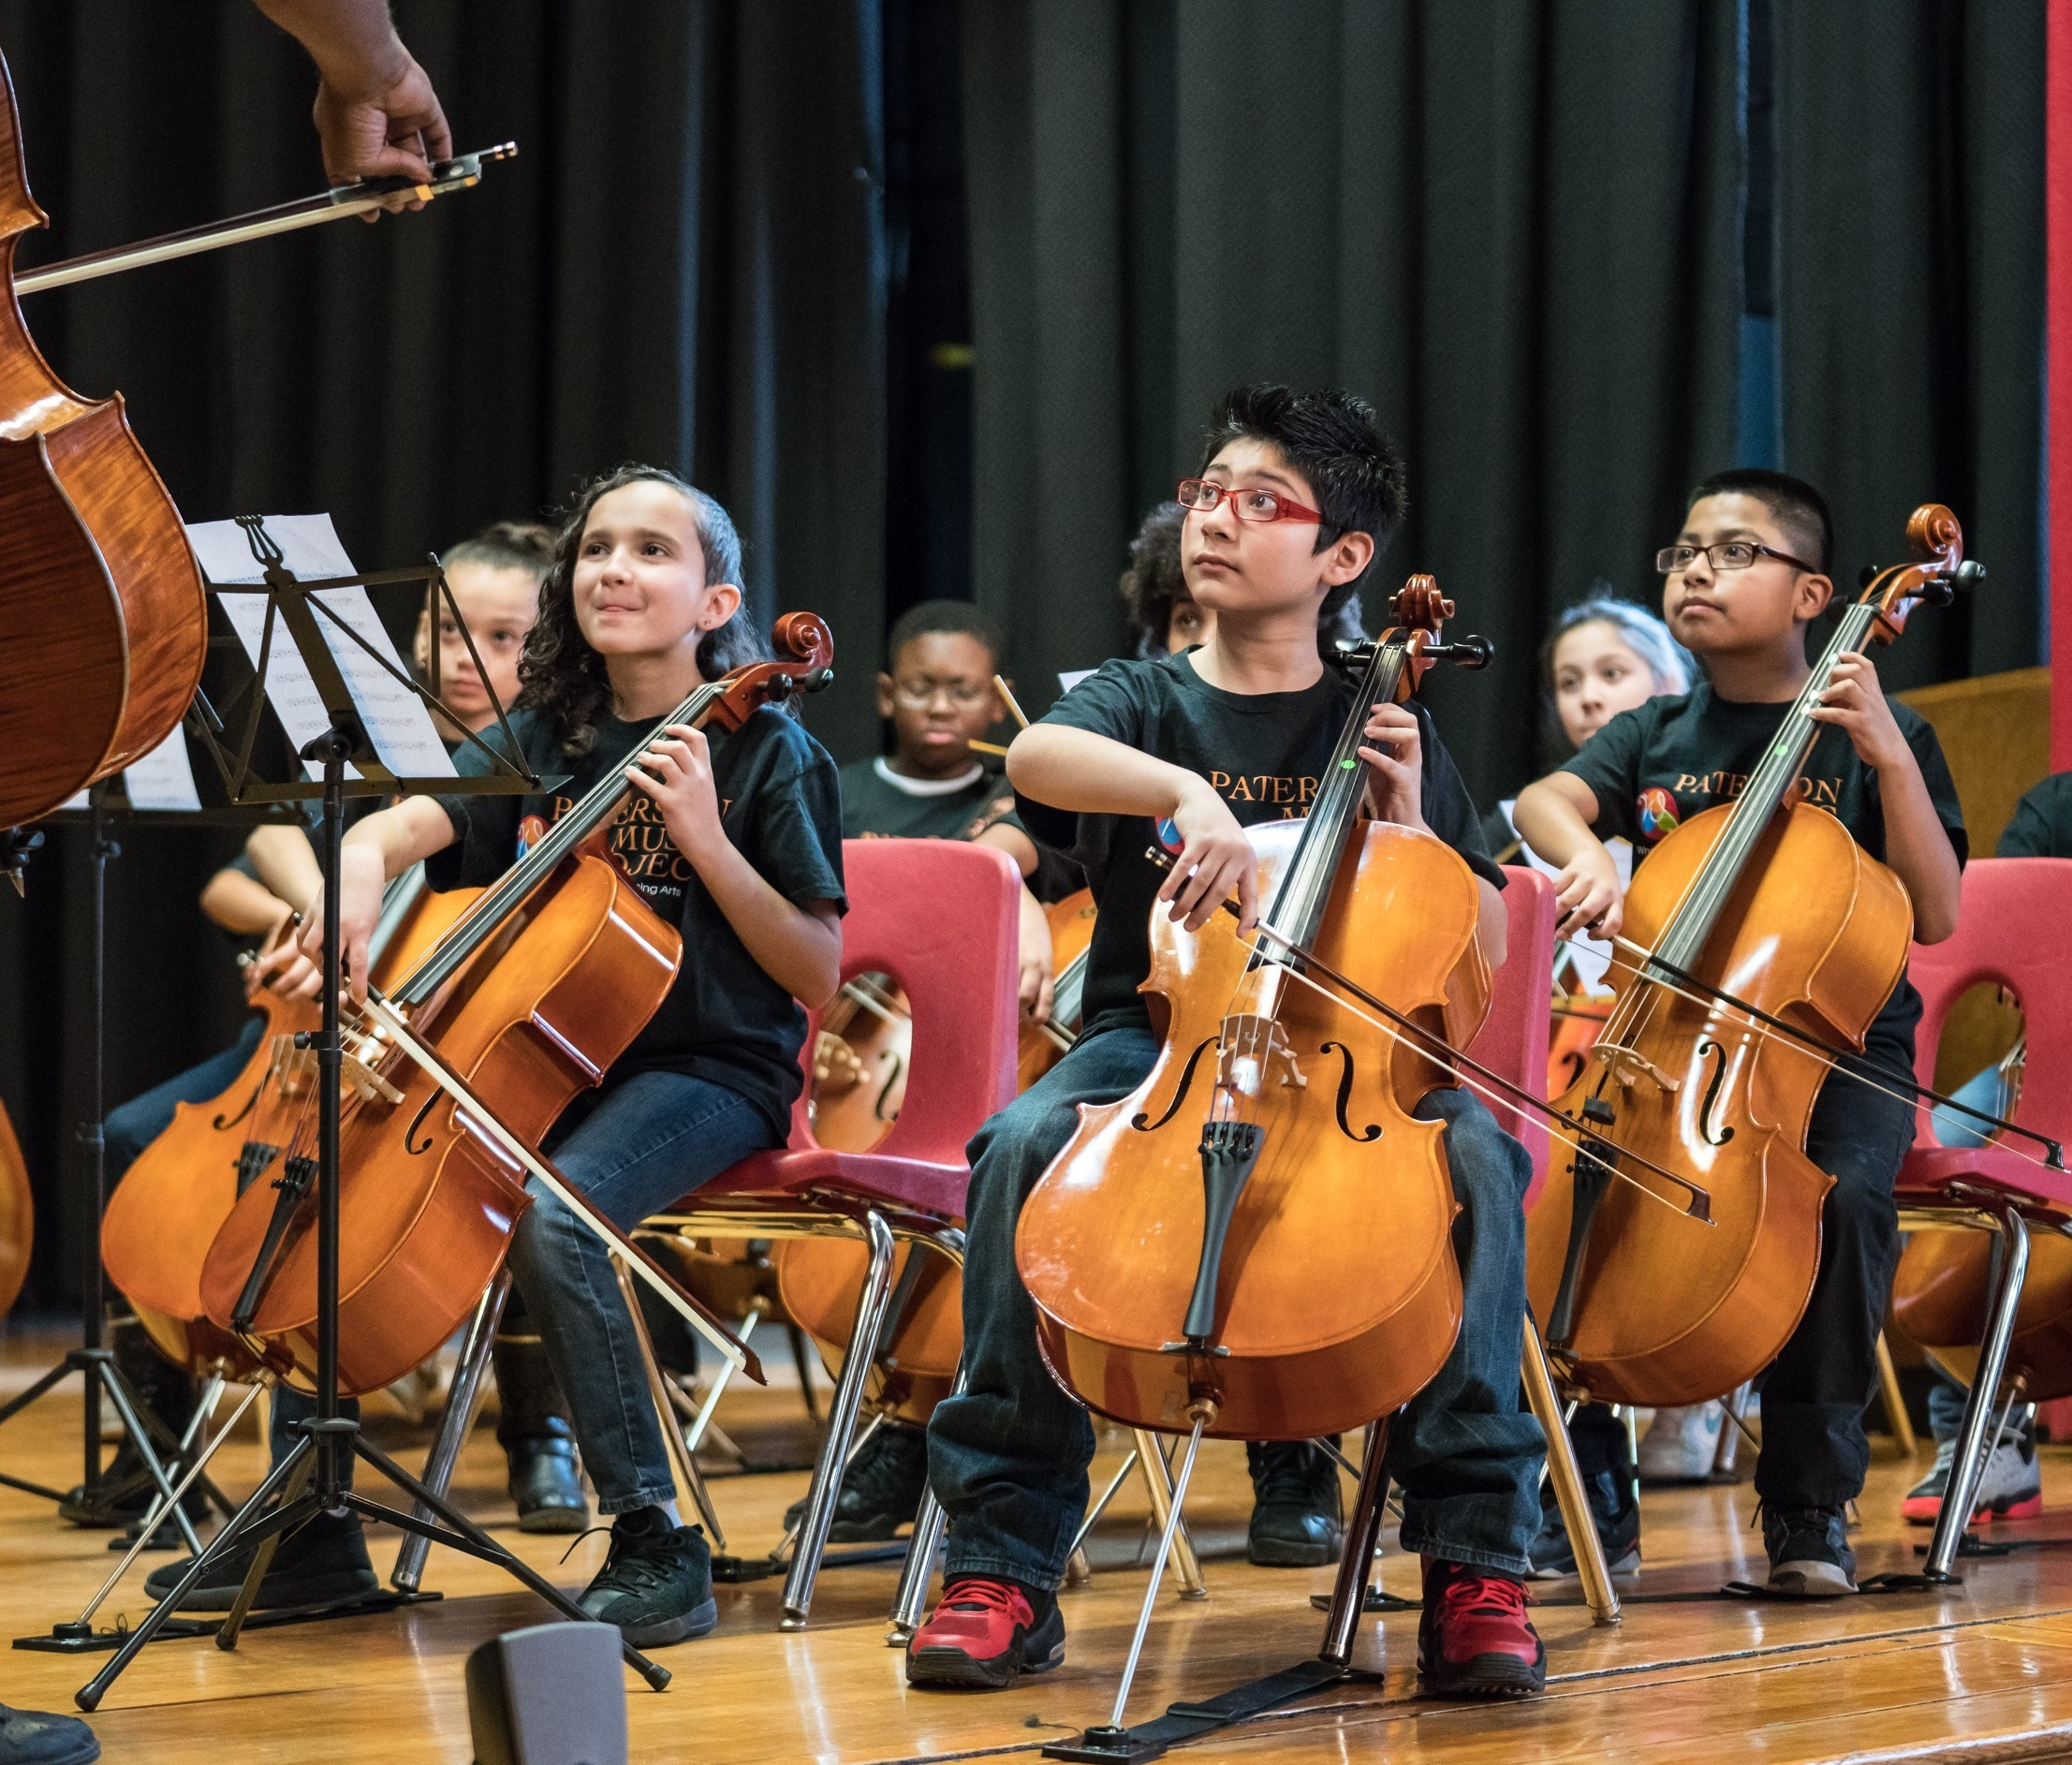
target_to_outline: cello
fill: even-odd
[[[21,315],[13,259],[20,234],[49,222],[29,193],[11,80],[0,60],[0,630],[7,632],[5,684],[0,684],[0,829],[46,815],[80,789],[143,757],[176,727],[198,684],[207,644],[207,614],[199,572],[170,495],[128,425],[121,395],[86,400],[64,385],[38,351]]]
[[[20,1292],[27,1274],[33,1243],[34,1210],[25,1163],[4,1106],[0,1106],[0,1319],[5,1317]]]
[[[524,1208],[527,1173],[548,1182],[700,1329],[711,1331],[758,1378],[757,1362],[633,1241],[560,1181],[536,1149],[574,1096],[596,1084],[666,997],[683,956],[680,934],[654,913],[609,846],[610,831],[634,787],[617,772],[603,778],[482,895],[389,998],[373,989],[346,1050],[379,1084],[346,1100],[341,1126],[338,1196],[339,1392],[350,1396],[379,1389],[427,1359],[463,1322],[499,1269]],[[277,1374],[306,1384],[316,1375],[317,1243],[313,1184],[292,1182],[277,1189],[256,1184],[238,1199],[209,1249],[200,1282],[206,1316],[241,1337]],[[698,687],[656,724],[737,728],[756,711],[831,679],[831,637],[816,616],[794,612],[776,623],[777,660],[749,664]]]
[[[1817,1275],[1823,1203],[1833,1180],[1805,1155],[1805,1132],[1838,1043],[1856,1050],[1903,972],[1912,933],[1912,905],[1900,878],[1864,851],[1833,816],[1800,800],[1799,772],[1822,728],[1811,717],[1839,657],[1897,640],[1916,605],[1941,603],[1975,578],[1956,519],[1940,505],[1922,505],[1906,526],[1915,562],[1878,571],[1848,608],[1736,802],[1696,814],[1666,836],[1633,877],[1621,945],[1642,953],[1613,970],[1616,1000],[1576,1082],[1557,1100],[1549,1181],[1527,1224],[1528,1288],[1550,1349],[1578,1386],[1602,1401],[1666,1406],[1704,1402],[1734,1389],[1771,1363],[1798,1325]],[[1609,1186],[1623,1148],[1640,1154],[1711,1191],[1710,1222],[1657,1205],[1646,1181]]]
[[[1400,1406],[1439,1371],[1458,1334],[1462,1287],[1449,1234],[1457,1207],[1436,1123],[1415,1120],[1411,1110],[1444,1076],[1425,1054],[1371,1034],[1372,1019],[1294,978],[1219,914],[1194,934],[1154,911],[1147,991],[1168,1006],[1163,1045],[1150,1076],[1119,1104],[1082,1108],[1080,1127],[1031,1192],[1016,1233],[1017,1264],[1036,1311],[1037,1340],[1055,1376],[1092,1408],[1128,1426],[1249,1439],[1305,1438],[1356,1428]],[[1306,819],[1249,828],[1273,940],[1310,953],[1456,1048],[1469,1040],[1489,1006],[1489,971],[1477,940],[1478,892],[1467,863],[1431,833],[1360,818],[1367,780],[1357,756],[1371,706],[1406,699],[1436,660],[1487,661],[1480,640],[1444,646],[1436,634],[1451,610],[1430,577],[1412,577],[1393,606],[1398,625],[1365,653],[1362,685]]]
[[[318,1004],[260,989],[249,1001],[266,1019],[258,1042],[236,1078],[214,1099],[175,1106],[173,1121],[136,1159],[110,1198],[100,1228],[103,1266],[159,1353],[196,1375],[217,1370],[232,1379],[251,1376],[258,1363],[241,1341],[209,1320],[199,1294],[201,1268],[215,1236],[238,1198],[282,1160],[306,1157],[315,1128],[316,1058],[304,1044],[322,1023]],[[391,883],[372,950],[375,985],[416,965],[480,891],[432,891],[419,866]]]

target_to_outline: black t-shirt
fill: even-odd
[[[2002,858],[2030,857],[2072,858],[2072,771],[2050,775],[2023,795],[1996,845],[1995,855]]]
[[[804,1010],[757,963],[669,837],[656,803],[631,786],[626,807],[611,832],[611,846],[657,916],[681,929],[685,952],[673,985],[657,1011],[611,1069],[610,1079],[643,1070],[674,1070],[724,1085],[754,1103],[781,1139],[802,1080],[797,1059],[807,1029]],[[735,846],[780,894],[801,907],[830,900],[845,912],[836,768],[818,743],[789,715],[767,706],[755,711],[735,733],[708,730],[723,827]],[[456,830],[456,842],[426,861],[428,882],[438,890],[491,885],[607,773],[618,774],[654,725],[603,717],[592,751],[574,759],[562,754],[546,719],[523,710],[510,719],[525,760],[540,777],[568,776],[551,795],[437,798]],[[486,773],[491,762],[471,745],[455,757],[463,775]]]
[[[1702,811],[1737,799],[1789,710],[1788,703],[1746,703],[1722,699],[1706,682],[1685,695],[1657,697],[1611,719],[1561,770],[1580,777],[1594,793],[1599,812],[1593,830],[1600,838],[1625,837],[1633,846],[1636,870],[1654,846],[1683,821]],[[1844,730],[1824,725],[1800,771],[1802,800],[1834,814],[1864,850],[1883,861],[1886,848],[1882,802],[1876,772],[1859,758]],[[1903,702],[1891,701],[1891,713],[1919,765],[1930,797],[1962,865],[1968,856],[1968,842],[1954,785],[1932,725]],[[1918,995],[1903,975],[1871,1028],[1870,1037],[1911,1070],[1914,1033],[1921,1009]]]
[[[878,760],[862,760],[840,769],[843,832],[845,838],[890,837],[972,840],[1004,818],[1013,823],[1014,791],[1000,773],[980,767],[974,777],[955,790],[918,792],[905,789],[883,776]]]
[[[1315,685],[1295,693],[1242,695],[1213,687],[1199,677],[1186,653],[1109,662],[1059,700],[1042,721],[1102,735],[1205,776],[1244,826],[1305,816],[1359,692],[1359,677],[1329,667]],[[1149,915],[1166,875],[1145,856],[1157,834],[1149,817],[1069,814],[1023,795],[1019,799],[1022,819],[1036,839],[1067,853],[1084,867],[1099,913],[1090,950],[1084,995],[1087,1029],[1149,1022],[1146,1004],[1137,989],[1150,971]],[[1499,890],[1503,875],[1488,859],[1474,809],[1454,764],[1421,705],[1417,706],[1423,758],[1423,815],[1432,831]]]
[[[901,837],[974,840],[998,824],[1010,827],[1029,837],[1037,853],[1037,868],[1024,880],[1038,901],[1055,902],[1085,886],[1078,866],[1036,839],[1017,815],[1014,790],[1000,772],[988,768],[955,791],[918,793],[887,779],[881,760],[864,760],[840,769],[844,833],[846,838]]]

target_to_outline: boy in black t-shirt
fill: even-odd
[[[1657,558],[1666,576],[1665,616],[1674,635],[1705,665],[1710,680],[1684,696],[1658,698],[1610,721],[1562,769],[1521,793],[1515,816],[1521,834],[1560,874],[1561,934],[1591,928],[1609,939],[1621,927],[1623,890],[1602,840],[1617,835],[1632,841],[1635,865],[1687,816],[1737,798],[1808,676],[1805,628],[1830,602],[1831,519],[1815,488],[1781,474],[1749,468],[1717,475],[1694,490],[1682,533]],[[1844,1511],[1862,1487],[1870,1452],[1860,1419],[1876,1383],[1875,1345],[1899,1249],[1891,1184],[1914,1133],[1913,1102],[1843,1075],[1825,1084],[1808,1127],[1806,1154],[1836,1180],[1825,1201],[1819,1267],[1806,1312],[1771,1368],[1763,1390],[1764,1442],[1756,1469],[1772,1593],[1824,1598],[1856,1591]],[[1966,839],[1955,791],[1932,729],[1913,711],[1885,699],[1869,656],[1842,657],[1813,717],[1826,726],[1800,770],[1801,800],[1833,813],[1863,848],[1897,872],[1913,899],[1916,942],[1937,943],[1954,931]],[[1869,1031],[1860,1065],[1910,1080],[1920,999],[1903,977]]]
[[[844,837],[954,838],[996,846],[1013,858],[1025,881],[1021,899],[1020,987],[1022,1008],[1036,1022],[1047,1022],[1051,1005],[1051,934],[1041,905],[1082,886],[1074,866],[1036,847],[1016,816],[1013,789],[999,771],[989,769],[971,744],[1009,714],[994,681],[1001,669],[1001,642],[993,624],[968,601],[934,600],[911,608],[895,624],[887,643],[887,668],[876,676],[877,709],[893,732],[894,753],[841,768]]]
[[[1079,1042],[1048,1074],[973,1139],[964,1302],[966,1390],[940,1404],[930,1428],[931,1479],[949,1519],[943,1601],[908,1645],[910,1684],[1001,1687],[1062,1660],[1064,1627],[1054,1596],[1086,1498],[1093,1435],[1084,1409],[1052,1382],[1038,1353],[1032,1305],[1015,1263],[1014,1232],[1026,1195],[1077,1127],[1079,1106],[1122,1099],[1152,1070],[1160,1046],[1139,987],[1148,972],[1150,914],[1162,909],[1198,928],[1234,895],[1248,925],[1257,917],[1256,860],[1243,826],[1303,815],[1353,706],[1355,688],[1318,658],[1315,630],[1329,601],[1350,593],[1402,515],[1402,463],[1362,404],[1347,396],[1247,387],[1223,403],[1200,478],[1185,485],[1184,567],[1195,597],[1218,614],[1214,636],[1199,649],[1161,658],[1109,663],[1015,740],[1007,766],[1033,831],[1081,860],[1099,907]],[[1454,1236],[1463,1286],[1462,1329],[1444,1369],[1398,1419],[1388,1444],[1389,1470],[1403,1493],[1403,1546],[1427,1553],[1419,1669],[1437,1694],[1519,1696],[1544,1685],[1544,1652],[1525,1615],[1524,1587],[1545,1439],[1518,1404],[1527,1156],[1465,1089],[1439,1088],[1419,1102],[1418,1115],[1444,1123],[1447,1164],[1462,1208]],[[1465,789],[1421,708],[1374,707],[1361,751],[1374,815],[1437,833],[1477,870],[1485,954],[1501,961],[1505,913]],[[1167,821],[1180,860],[1163,874],[1145,853]]]

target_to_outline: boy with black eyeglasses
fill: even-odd
[[[1564,768],[1521,793],[1515,822],[1534,851],[1559,867],[1560,936],[1589,929],[1609,940],[1621,926],[1624,889],[1602,841],[1619,835],[1632,842],[1634,867],[1686,817],[1738,798],[1810,673],[1805,634],[1831,599],[1832,522],[1820,493],[1799,478],[1754,468],[1721,473],[1695,488],[1678,540],[1660,553],[1667,623],[1710,677],[1687,695],[1656,698],[1606,724]],[[1808,1306],[1763,1385],[1763,1444],[1756,1473],[1773,1595],[1830,1598],[1857,1592],[1844,1513],[1863,1485],[1870,1451],[1860,1418],[1876,1384],[1875,1346],[1899,1251],[1893,1181],[1915,1129],[1912,1099],[1836,1075],[1823,1087],[1807,1130],[1806,1155],[1836,1180],[1824,1203],[1819,1266]],[[1835,815],[1864,849],[1896,872],[1913,899],[1916,942],[1938,943],[1955,929],[1966,836],[1953,784],[1932,728],[1915,712],[1886,700],[1869,655],[1842,657],[1813,717],[1826,726],[1800,769],[1801,800]],[[1910,1081],[1920,999],[1903,975],[1869,1033],[1859,1066]]]
[[[1198,928],[1231,896],[1256,917],[1256,862],[1244,828],[1304,814],[1354,706],[1358,684],[1318,656],[1318,621],[1354,591],[1403,515],[1403,463],[1361,401],[1249,386],[1230,394],[1216,413],[1199,478],[1183,484],[1183,566],[1191,596],[1217,616],[1207,642],[1179,654],[1109,663],[1014,741],[1007,769],[1031,831],[1082,861],[1100,910],[1084,987],[1085,1027],[1074,1049],[972,1140],[964,1303],[966,1390],[938,1405],[930,1431],[931,1480],[948,1518],[944,1597],[909,1643],[906,1677],[916,1686],[1000,1688],[1062,1662],[1065,1628],[1055,1594],[1086,1500],[1094,1435],[1084,1409],[1052,1381],[1037,1348],[1033,1307],[1015,1261],[1015,1231],[1026,1196],[1077,1127],[1079,1105],[1118,1101],[1150,1073],[1161,1048],[1144,995],[1151,914],[1163,911]],[[1394,1419],[1387,1467],[1403,1494],[1403,1547],[1425,1556],[1419,1667],[1427,1690],[1442,1696],[1518,1697],[1544,1687],[1545,1652],[1526,1615],[1524,1588],[1545,1440],[1517,1399],[1524,1309],[1522,1199],[1531,1161],[1470,1092],[1441,1084],[1417,1104],[1418,1115],[1445,1123],[1443,1146],[1461,1211],[1452,1238],[1462,1283],[1462,1322],[1453,1351],[1434,1380]],[[1372,813],[1439,837],[1477,873],[1484,955],[1500,963],[1506,926],[1500,886],[1461,778],[1421,707],[1362,707]],[[1181,856],[1168,873],[1145,855],[1168,820]]]

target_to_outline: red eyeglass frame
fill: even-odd
[[[1202,478],[1184,478],[1178,482],[1175,498],[1188,513],[1210,512],[1235,493],[1234,490]],[[1269,490],[1264,493],[1276,498],[1276,512],[1269,521],[1297,520],[1322,523],[1325,518],[1321,511],[1304,506],[1280,493]],[[1216,493],[1215,500],[1205,504],[1196,504],[1188,501],[1186,493],[1190,486],[1199,486]],[[1239,515],[1233,510],[1235,518],[1256,524],[1269,524],[1269,522]]]

